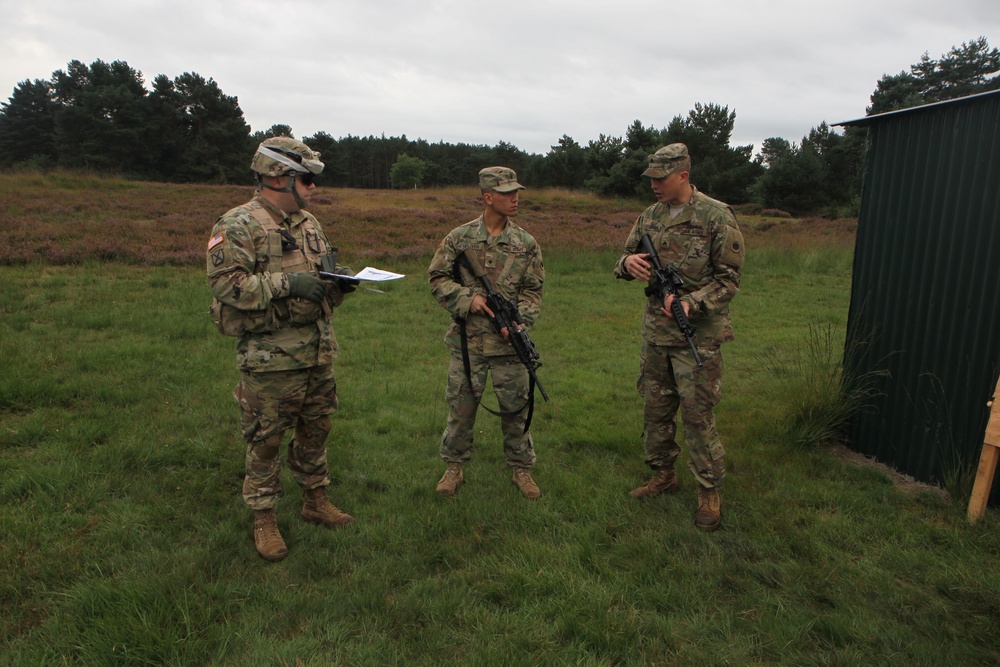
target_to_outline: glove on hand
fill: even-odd
[[[301,297],[314,302],[320,302],[325,298],[327,293],[326,286],[321,279],[308,273],[286,273],[289,286],[289,295],[293,297]]]
[[[352,280],[341,278],[336,279],[338,289],[340,290],[342,294],[347,294],[355,292],[360,281]],[[351,276],[356,275],[354,271],[348,267],[339,267],[338,274]]]

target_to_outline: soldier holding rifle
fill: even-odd
[[[731,207],[699,192],[689,181],[691,162],[686,145],[675,142],[650,154],[646,176],[658,201],[640,214],[626,241],[625,253],[615,265],[615,277],[627,280],[638,279],[649,283],[642,327],[643,341],[637,387],[644,400],[644,437],[645,463],[654,471],[652,478],[629,493],[638,500],[676,491],[679,486],[674,467],[681,450],[676,440],[676,413],[680,410],[690,457],[689,465],[698,485],[698,506],[695,516],[696,527],[710,532],[721,526],[721,500],[718,490],[725,478],[724,449],[716,428],[713,410],[721,398],[722,361],[721,344],[734,339],[728,304],[739,289],[745,249],[743,239]],[[660,280],[669,269],[676,269],[679,288],[667,290]],[[645,236],[646,253],[639,248]]]
[[[435,490],[443,496],[452,496],[464,482],[463,463],[470,461],[473,449],[473,426],[489,373],[498,402],[506,464],[515,471],[511,480],[525,498],[533,500],[542,495],[530,472],[537,461],[529,428],[534,386],[532,360],[521,360],[510,343],[512,332],[503,325],[496,331],[497,314],[488,306],[489,286],[512,304],[514,327],[526,334],[538,316],[543,290],[544,272],[541,251],[534,238],[511,220],[517,214],[519,191],[523,189],[513,170],[505,167],[490,167],[479,171],[479,182],[485,208],[482,216],[451,231],[438,247],[429,268],[429,285],[435,298],[453,317],[444,341],[451,352],[446,397],[449,413],[439,452],[447,467]]]

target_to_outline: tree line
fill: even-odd
[[[797,214],[855,215],[859,204],[866,129],[849,127],[841,134],[822,122],[797,143],[778,137],[765,139],[755,155],[753,146],[730,146],[736,111],[715,103],[699,103],[685,115],[677,115],[662,129],[636,120],[619,136],[602,134],[584,146],[566,134],[544,155],[530,154],[505,141],[493,146],[369,135],[335,138],[324,132],[300,138],[321,153],[326,164],[322,184],[336,187],[375,188],[474,185],[477,172],[483,165],[502,164],[515,169],[531,186],[585,189],[607,197],[649,198],[648,187],[641,177],[648,154],[663,145],[680,141],[689,145],[694,164],[692,180],[704,191],[733,204],[756,204]],[[7,103],[0,103],[0,147],[7,167],[85,169],[165,182],[250,183],[249,156],[260,141],[270,136],[293,135],[293,128],[283,124],[252,133],[235,96],[226,96],[216,82],[195,73],[154,77],[149,91],[141,73],[122,61],[85,63],[75,60],[48,78],[19,82]],[[1000,53],[981,36],[932,60],[926,52],[908,71],[883,76],[877,83],[866,113],[875,114],[1000,88]]]

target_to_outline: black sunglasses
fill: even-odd
[[[316,182],[317,176],[311,172],[306,172],[302,173],[298,173],[297,176],[298,179],[303,185],[308,186],[312,185]]]

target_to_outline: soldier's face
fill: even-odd
[[[684,192],[684,186],[687,181],[687,171],[676,171],[661,179],[650,178],[652,190],[659,203],[667,203],[678,200]]]
[[[311,198],[316,187],[311,174],[298,176],[296,179],[296,183],[295,188],[300,198],[308,204],[311,202]]]
[[[311,198],[315,189],[315,185],[311,179],[304,179],[296,176],[294,190],[294,194],[283,190],[289,186],[290,177],[286,175],[274,178],[274,187],[278,189],[277,193],[278,198],[275,203],[284,211],[289,213],[307,208],[311,202]],[[304,181],[310,181],[308,184]]]
[[[491,206],[498,214],[509,217],[517,216],[519,195],[519,189],[508,193],[503,193],[491,191],[484,194],[487,205]]]

